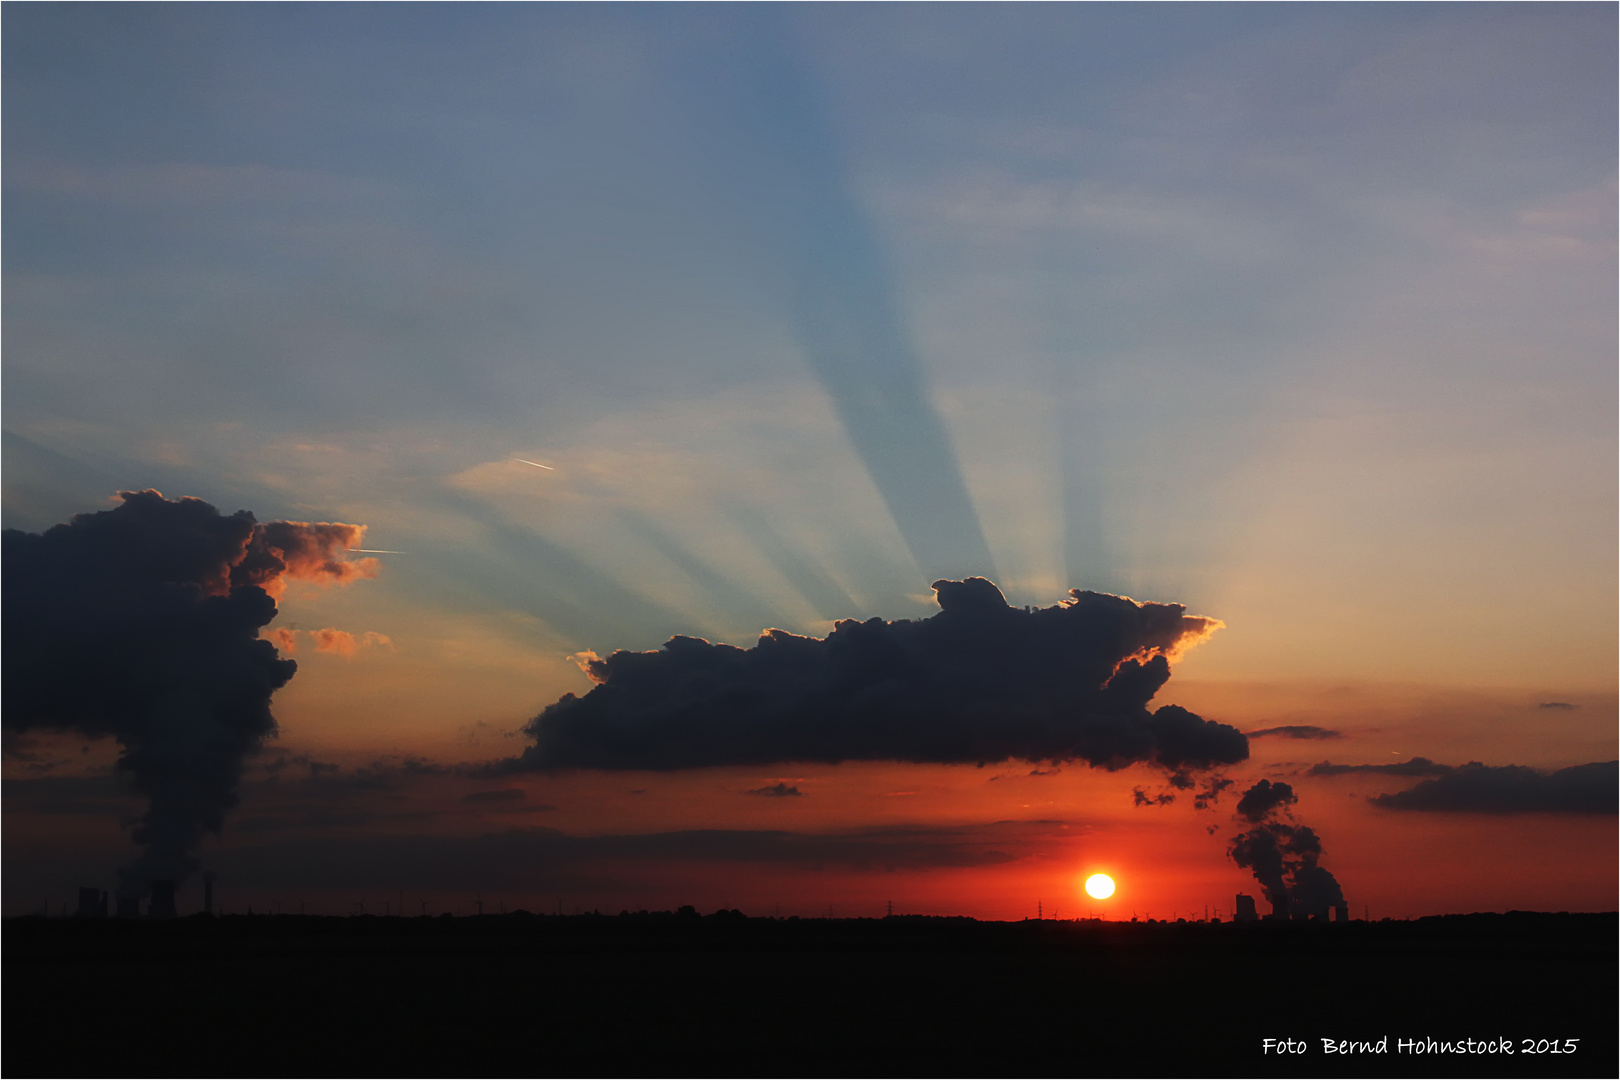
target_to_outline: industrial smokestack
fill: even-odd
[[[1254,898],[1245,894],[1237,894],[1235,898],[1235,906],[1234,921],[1241,922],[1255,922],[1259,920]]]
[[[168,919],[178,917],[175,903],[176,881],[172,879],[154,879],[151,883],[151,898],[147,914],[148,918],[159,919]]]
[[[120,506],[78,516],[39,535],[1,529],[7,603],[0,609],[3,727],[11,731],[56,730],[118,740],[120,769],[148,802],[132,834],[142,853],[119,871],[121,898],[147,896],[154,878],[176,882],[196,868],[195,854],[207,832],[217,834],[233,806],[246,761],[275,729],[270,697],[291,679],[297,666],[258,635],[277,615],[276,601],[290,580],[340,583],[374,575],[375,560],[348,561],[346,552],[361,546],[364,527],[338,523],[258,522],[246,511],[227,516],[200,499],[167,500],[152,490],[120,493]]]
[[[1228,854],[1241,866],[1252,870],[1273,910],[1267,920],[1326,921],[1330,907],[1345,903],[1342,891],[1334,876],[1319,864],[1323,848],[1313,829],[1281,820],[1292,817],[1290,807],[1298,801],[1290,785],[1260,779],[1239,801],[1236,813],[1253,827],[1233,838]]]

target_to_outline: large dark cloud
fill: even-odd
[[[1168,657],[1220,625],[1172,604],[1137,603],[1122,597],[1074,590],[1066,603],[1043,609],[1012,609],[991,581],[974,578],[934,583],[941,612],[923,621],[841,621],[825,640],[768,630],[751,650],[678,636],[656,652],[619,652],[587,663],[597,686],[583,697],[565,695],[525,727],[535,744],[501,766],[506,770],[611,769],[673,769],[796,761],[888,760],[927,763],[1078,760],[1112,769],[1149,761],[1177,773],[1245,760],[1249,751],[1243,733],[1171,705],[1150,711],[1146,706],[1170,676]]]
[[[244,761],[276,727],[269,707],[271,695],[290,680],[297,667],[257,635],[276,615],[275,595],[287,578],[340,582],[374,573],[374,561],[346,562],[342,552],[360,542],[362,526],[279,522],[261,525],[245,510],[227,516],[199,499],[166,500],[156,491],[123,492],[115,509],[78,516],[39,535],[6,529],[3,538],[5,599],[3,619],[4,725],[11,730],[55,729],[116,738],[123,749],[119,764],[148,803],[133,836],[144,852],[121,872],[121,891],[140,895],[154,878],[181,878],[195,866],[192,854],[205,832],[218,831],[236,796]]]
[[[1325,915],[1328,908],[1344,903],[1343,892],[1333,875],[1320,865],[1322,846],[1316,833],[1309,827],[1285,820],[1298,800],[1290,785],[1262,779],[1252,786],[1239,801],[1236,813],[1253,826],[1232,839],[1228,852],[1235,863],[1252,871],[1276,916]]]
[[[1376,796],[1370,801],[1386,809],[1420,811],[1450,811],[1499,814],[1546,812],[1614,815],[1620,805],[1620,761],[1590,763],[1548,772],[1518,765],[1487,766],[1474,761],[1419,783],[1406,791]]]

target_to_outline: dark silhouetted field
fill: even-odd
[[[780,920],[714,916],[534,916],[521,914],[480,918],[196,917],[166,922],[12,919],[5,926],[4,1071],[7,1076],[746,1076],[1427,1075],[1608,1076],[1616,1071],[1617,915],[1539,914],[1475,915],[1368,924],[981,923],[966,919]],[[1399,1040],[1507,1040],[1513,1053],[1397,1053]],[[1386,1054],[1325,1055],[1321,1039],[1387,1039]],[[1576,1040],[1575,1052],[1527,1054],[1528,1040]],[[1306,1040],[1305,1054],[1262,1053],[1266,1038]]]

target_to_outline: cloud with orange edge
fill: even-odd
[[[391,638],[386,635],[371,631],[357,636],[349,632],[334,628],[324,628],[306,631],[278,628],[263,635],[283,652],[291,654],[297,651],[298,635],[302,634],[312,642],[316,652],[335,654],[351,660],[359,650],[377,647],[393,648]]]

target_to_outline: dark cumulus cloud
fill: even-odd
[[[1354,774],[1369,774],[1412,777],[1432,777],[1444,775],[1453,771],[1453,766],[1437,763],[1424,757],[1416,756],[1408,761],[1377,764],[1363,764],[1351,765],[1322,762],[1312,766],[1307,773],[1313,776],[1336,776]]]
[[[1213,632],[1219,622],[1186,614],[1184,607],[1077,590],[1059,606],[1030,610],[1010,607],[995,584],[982,578],[933,583],[941,612],[924,620],[840,622],[825,640],[770,629],[750,650],[677,636],[655,652],[615,652],[606,659],[588,658],[587,671],[598,685],[584,696],[566,695],[525,726],[534,744],[499,767],[507,771],[580,768],[668,770],[726,765],[873,760],[937,763],[1080,760],[1110,770],[1148,761],[1177,774],[1245,760],[1249,750],[1243,733],[1170,704],[1152,711],[1146,706],[1170,676],[1169,657]]]
[[[1327,740],[1343,738],[1341,731],[1310,725],[1286,725],[1246,732],[1249,739],[1272,737],[1276,737],[1300,740]]]
[[[795,785],[790,785],[785,782],[779,782],[775,784],[749,790],[744,793],[748,795],[775,798],[798,797],[804,797],[804,793]]]
[[[1319,864],[1323,853],[1320,839],[1313,829],[1290,820],[1297,797],[1290,784],[1259,780],[1240,798],[1236,814],[1253,826],[1232,839],[1228,854],[1238,865],[1252,871],[1276,917],[1315,915],[1324,918],[1329,908],[1345,903],[1341,888],[1332,874]]]
[[[364,527],[337,523],[257,522],[247,510],[227,515],[200,499],[169,500],[152,490],[119,493],[120,504],[110,510],[80,515],[41,534],[4,531],[3,692],[4,726],[13,731],[52,729],[116,738],[122,749],[119,765],[148,803],[132,835],[143,852],[120,872],[122,892],[144,894],[153,878],[180,878],[195,868],[193,853],[205,832],[217,832],[234,803],[245,760],[275,728],[269,699],[297,670],[258,634],[277,614],[275,597],[288,579],[340,582],[375,574],[375,560],[346,561],[342,553],[362,540]]]
[[[1615,814],[1620,803],[1620,761],[1588,763],[1548,772],[1520,765],[1488,766],[1474,761],[1423,781],[1406,791],[1376,796],[1370,801],[1387,809],[1407,811],[1447,811],[1496,814],[1538,813]]]

